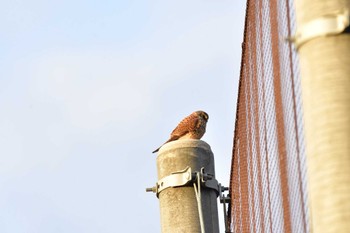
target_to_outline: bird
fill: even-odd
[[[158,152],[161,147],[165,144],[172,141],[184,139],[201,139],[205,133],[206,131],[206,125],[208,121],[209,117],[209,116],[206,112],[199,110],[198,110],[189,115],[182,120],[172,132],[169,139],[163,144],[158,148],[151,153],[153,153]]]

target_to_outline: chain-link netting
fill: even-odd
[[[295,32],[295,15],[293,7],[293,1],[271,0],[248,0],[247,6],[240,79],[233,152],[230,194],[231,192],[231,203],[229,213],[232,232],[295,232],[300,233],[309,232],[308,220],[306,184],[306,165],[304,149],[300,80],[296,53],[286,39]]]

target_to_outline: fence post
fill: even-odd
[[[348,23],[349,22],[350,0],[296,0],[297,32],[295,39],[300,59],[306,140],[306,147],[308,166],[308,172],[309,202],[312,231],[317,233],[322,232],[350,232],[350,37]]]
[[[194,180],[195,178],[195,173],[200,172],[203,167],[205,174],[212,175],[208,182],[215,181],[214,158],[210,147],[206,142],[199,140],[189,139],[171,142],[164,145],[159,151],[157,159],[158,183],[161,183],[158,189],[163,185],[161,181],[165,179],[175,172],[179,174],[187,168],[191,169]],[[195,181],[182,186],[167,188],[158,193],[160,207],[161,225],[162,233],[175,233],[182,232],[201,233],[200,217],[193,183],[198,183]],[[217,193],[214,186],[218,184],[214,184],[213,188],[207,188],[204,182],[201,189],[201,201],[202,217],[204,225],[205,233],[219,233],[217,203]]]

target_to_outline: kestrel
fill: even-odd
[[[183,119],[172,132],[170,136],[170,139],[165,142],[164,144],[154,151],[152,153],[158,152],[159,149],[165,144],[172,141],[183,139],[201,139],[204,134],[206,130],[206,125],[209,118],[208,114],[206,112],[202,111],[196,111],[191,114]]]

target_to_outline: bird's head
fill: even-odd
[[[196,114],[206,121],[207,122],[209,118],[209,116],[206,112],[202,111],[196,111]]]

